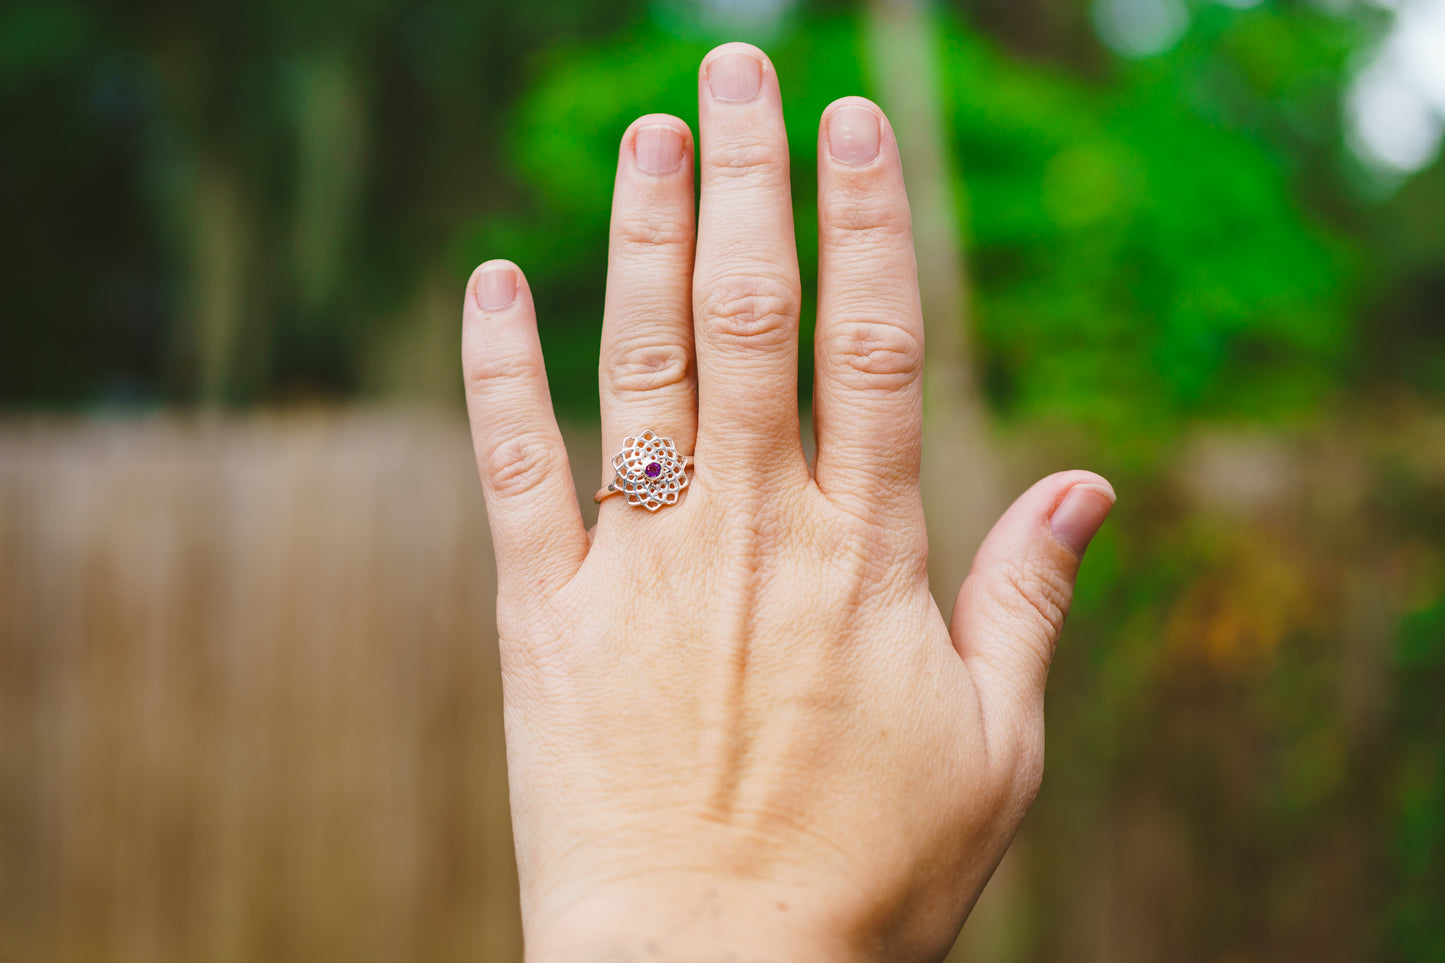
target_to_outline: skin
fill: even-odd
[[[801,446],[796,398],[799,286],[778,78],[764,53],[745,44],[714,49],[699,70],[700,144],[675,116],[640,117],[623,136],[617,174],[599,371],[605,484],[624,438],[650,428],[696,456],[696,471],[679,504],[652,513],[608,497],[592,533],[585,530],[549,397],[530,291],[515,264],[493,260],[475,271],[464,300],[463,365],[472,430],[495,550],[509,773],[527,955],[533,961],[677,961],[938,960],[945,954],[1032,802],[1043,772],[1043,688],[1085,546],[1115,501],[1109,482],[1086,470],[1055,473],[1034,485],[998,520],[946,619],[928,590],[925,522],[919,491],[923,330],[908,207],[895,137],[880,109],[859,97],[833,103],[819,125],[820,279],[814,407],[818,456],[810,468]],[[694,162],[701,172],[701,208],[694,219]]]

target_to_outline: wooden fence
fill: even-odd
[[[0,421],[0,963],[519,961],[521,957],[494,630],[494,574],[466,425],[452,414],[354,411],[280,417]],[[1019,841],[977,908],[952,959],[1100,961],[1417,958],[1380,947],[1417,945],[1437,931],[1410,915],[1431,890],[1409,891],[1387,843],[1420,823],[1411,774],[1434,746],[1428,671],[1395,671],[1403,614],[1420,621],[1440,606],[1445,415],[1321,428],[1312,436],[1181,438],[1172,474],[1121,486],[1121,506],[1091,556],[1049,690],[1049,777]],[[1081,457],[1056,440],[1011,433],[1010,490]],[[568,438],[582,492],[596,486],[601,451],[591,429]],[[946,533],[953,521],[945,505],[929,516]]]
[[[0,434],[0,961],[468,961],[521,959],[493,620],[493,568],[466,427],[459,419],[376,413],[236,421],[195,419],[10,424]]]

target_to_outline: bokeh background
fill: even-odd
[[[814,153],[818,113],[838,95],[875,97],[899,128],[917,219],[930,337],[928,480],[937,587],[945,609],[982,531],[1015,494],[1048,470],[1088,466],[1113,479],[1121,500],[1090,551],[1049,689],[1047,778],[1034,810],[952,957],[1001,961],[1445,960],[1445,3],[1440,0],[653,0],[364,0],[189,4],[163,0],[11,0],[0,8],[0,271],[0,961],[520,960],[493,621],[494,575],[460,402],[458,310],[469,269],[490,256],[516,259],[535,287],[551,381],[584,496],[599,482],[595,373],[610,187],[619,135],[637,113],[665,109],[693,122],[699,57],[725,38],[759,42],[778,64],[794,151],[796,216],[805,286],[816,281]]]

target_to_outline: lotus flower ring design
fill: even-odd
[[[654,512],[664,506],[676,504],[689,481],[686,469],[692,464],[692,457],[679,452],[671,439],[648,430],[638,435],[625,438],[622,449],[612,458],[615,479],[593,497],[597,503],[614,494],[623,494],[628,504]]]

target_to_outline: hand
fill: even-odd
[[[594,533],[585,531],[547,388],[529,289],[510,261],[487,262],[473,274],[465,301],[462,356],[473,435],[497,559],[508,759],[525,934],[530,960],[932,960],[944,955],[1033,800],[1043,767],[1042,688],[1084,548],[1114,502],[1108,482],[1082,470],[1052,475],[1025,492],[987,536],[947,623],[928,591],[925,526],[919,491],[923,332],[909,214],[896,142],[882,112],[863,98],[843,98],[824,112],[819,149],[820,274],[814,407],[818,457],[811,471],[801,448],[796,393],[800,284],[793,237],[788,158],[777,76],[763,53],[732,43],[709,53],[700,72],[701,204],[695,229],[692,135],[674,116],[646,115],[624,134],[615,189],[600,367],[604,484],[624,437],[653,429],[696,457],[695,472],[679,503],[651,513],[616,496],[603,501]]]

